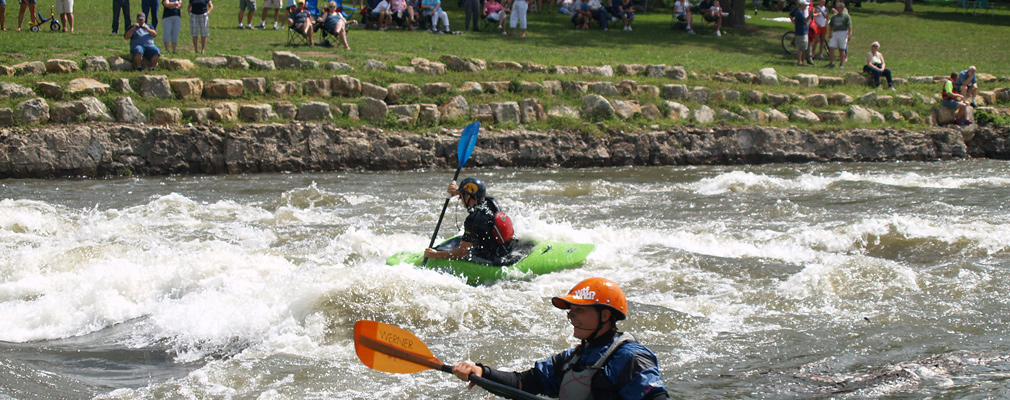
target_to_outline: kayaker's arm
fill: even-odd
[[[471,242],[461,241],[460,246],[448,251],[442,251],[431,248],[426,249],[423,256],[429,258],[454,259],[462,259],[468,257],[472,244]]]

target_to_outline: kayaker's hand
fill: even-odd
[[[464,381],[469,381],[469,375],[473,374],[479,377],[482,376],[483,368],[467,361],[463,361],[453,366],[452,373],[460,379]],[[471,381],[468,386],[468,389],[472,388],[475,384]]]
[[[424,257],[427,258],[439,258],[436,255],[438,251],[432,248],[426,248],[424,252]]]
[[[454,181],[450,183],[448,187],[447,192],[450,196],[457,196],[459,195],[457,183]]]

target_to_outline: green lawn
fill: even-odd
[[[279,30],[236,30],[238,0],[217,0],[212,16],[208,55],[219,54],[251,55],[267,59],[272,50],[292,50],[302,56],[322,61],[341,61],[359,65],[369,58],[405,65],[414,55],[435,59],[444,54],[498,60],[531,61],[547,65],[590,65],[632,63],[680,64],[699,72],[732,71],[752,71],[771,66],[786,75],[812,70],[796,68],[779,47],[779,36],[791,27],[788,23],[769,20],[786,14],[764,11],[746,20],[748,25],[729,31],[721,38],[714,36],[714,27],[696,23],[697,36],[671,30],[669,8],[638,15],[634,31],[576,31],[562,14],[531,14],[527,38],[505,37],[496,33],[467,33],[463,35],[437,35],[421,32],[399,31],[368,31],[353,27],[350,33],[351,51],[334,48],[290,48],[285,46],[285,33]],[[878,40],[895,76],[940,75],[975,64],[981,72],[1001,76],[1010,76],[1010,42],[1010,11],[1005,4],[999,4],[994,16],[967,16],[955,12],[953,3],[915,4],[916,13],[903,13],[903,3],[865,3],[862,8],[853,8],[854,35],[851,47],[854,60],[859,64],[871,41]],[[83,0],[76,3],[77,32],[73,34],[16,32],[18,5],[14,0],[6,8],[8,32],[0,32],[0,64],[10,65],[27,60],[62,58],[78,60],[90,55],[125,54],[126,40],[119,36],[110,36],[111,2],[107,0]],[[195,58],[188,32],[188,18],[184,17],[178,57]],[[453,29],[463,29],[463,14],[451,0],[445,3]],[[51,4],[43,0],[37,5],[47,15]],[[131,10],[135,14],[140,8],[139,1],[134,1]]]

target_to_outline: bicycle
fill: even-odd
[[[783,49],[786,53],[791,55],[796,53],[796,46],[795,31],[789,31],[782,35],[781,44]]]
[[[54,11],[54,6],[51,5],[51,15],[49,19],[43,18],[41,12],[38,12],[38,23],[29,22],[29,27],[32,32],[40,32],[40,26],[48,22],[50,23],[50,27],[51,31],[59,31],[62,27],[60,23],[56,18]]]

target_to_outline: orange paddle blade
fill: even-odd
[[[374,321],[362,320],[356,322],[354,328],[354,338],[356,354],[363,364],[370,368],[385,372],[398,373],[413,373],[431,369],[439,369],[444,364],[436,358],[422,341],[413,334],[398,327]]]

